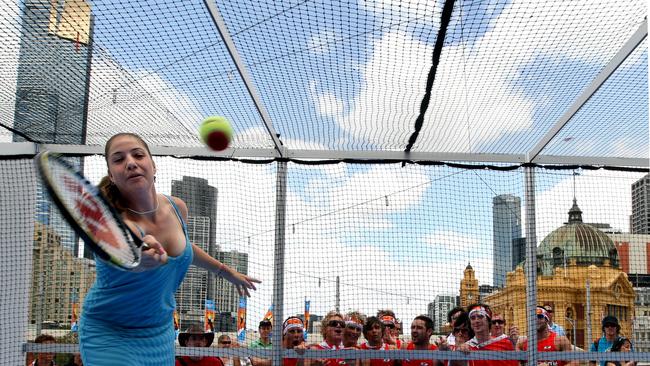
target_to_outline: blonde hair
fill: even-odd
[[[320,332],[324,339],[326,334],[327,325],[331,318],[335,317],[339,317],[343,322],[344,318],[343,315],[337,311],[333,310],[333,311],[328,312],[322,320],[321,323],[321,327]]]

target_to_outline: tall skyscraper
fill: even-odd
[[[520,198],[510,194],[504,194],[493,197],[493,282],[495,287],[503,287],[505,284],[506,273],[514,269],[513,262],[513,245],[517,243],[513,239],[522,237],[521,222],[521,209]]]
[[[33,139],[49,143],[72,144],[83,144],[85,141],[90,68],[92,51],[92,36],[93,20],[90,5],[87,1],[79,0],[68,1],[58,0],[25,0],[23,8],[21,39],[17,77],[16,104],[14,119],[14,128]],[[24,141],[23,137],[14,134],[14,141]]]
[[[23,8],[20,49],[17,72],[16,99],[13,128],[34,140],[47,143],[72,144],[85,144],[92,47],[92,37],[93,21],[90,4],[83,0],[25,0]],[[69,227],[58,212],[49,203],[41,191],[36,209],[37,221],[51,226],[60,237],[62,246],[77,256],[79,238]],[[21,135],[14,134],[13,141],[25,141]],[[81,159],[72,159],[74,164],[81,168]]]
[[[218,277],[216,281],[216,294],[215,301],[218,312],[229,312],[236,316],[239,303],[239,294],[233,285],[222,277]],[[243,274],[248,274],[248,254],[235,251],[217,251],[216,256],[215,256],[221,263],[225,264]]]
[[[205,301],[207,299],[208,277],[208,271],[191,265],[184,279],[175,295],[176,301],[176,307],[179,315],[181,328],[190,322],[202,321],[204,315]],[[187,229],[189,238],[192,243],[207,251],[208,247],[210,228],[210,218],[199,216],[189,216],[187,223]]]
[[[196,177],[184,176],[181,181],[176,180],[172,181],[172,185],[171,194],[185,201],[188,207],[188,216],[191,218],[207,218],[209,227],[207,240],[203,249],[212,256],[216,256],[216,240],[215,236],[216,230],[216,211],[218,191],[215,187],[209,185],[206,179]],[[206,295],[208,299],[215,299],[216,291],[215,293],[216,285],[214,275],[210,273],[207,278],[207,284]]]
[[[448,312],[452,309],[457,306],[456,300],[457,300],[456,295],[436,295],[436,296],[433,302],[429,303],[428,308],[428,315],[434,322],[434,332],[441,333],[448,331],[444,328],[447,321],[447,316]]]
[[[631,233],[636,234],[650,234],[650,174],[646,174],[644,177],[637,181],[632,186],[632,213],[630,220]]]

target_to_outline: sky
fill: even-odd
[[[334,165],[289,165],[286,220],[285,287],[285,315],[302,312],[304,299],[312,300],[312,313],[321,315],[334,308],[336,275],[341,279],[341,310],[357,309],[369,314],[383,307],[392,308],[406,321],[421,313],[437,294],[456,294],[464,267],[471,262],[481,283],[492,283],[492,196],[508,193],[523,197],[523,173],[457,169],[437,166],[332,164]],[[418,116],[439,24],[441,1],[431,8],[425,1],[225,2],[219,6],[284,146],[293,149],[402,151]],[[483,153],[526,153],[539,140],[636,28],[645,13],[645,2],[629,2],[626,7],[585,0],[558,3],[480,1],[457,1],[416,151]],[[227,115],[237,131],[232,145],[239,148],[267,148],[273,145],[201,2],[138,2],[113,4],[109,1],[93,1],[96,21],[90,96],[88,144],[101,144],[115,131],[140,132],[153,145],[200,146],[194,130],[203,117],[213,114]],[[272,301],[276,166],[157,158],[159,192],[170,193],[172,180],[188,175],[204,177],[219,190],[217,237],[223,249],[250,253],[250,274],[265,281],[249,302],[249,324],[256,324]],[[645,46],[630,57],[611,81],[614,90],[597,95],[551,145],[550,152],[579,156],[648,157],[648,136],[647,121],[647,51]],[[605,171],[582,171],[575,178],[575,195],[587,222],[605,222],[626,232],[629,227],[631,184],[643,174]],[[572,171],[541,171],[537,177],[537,242],[565,221],[574,196]],[[0,121],[13,121],[20,22],[18,6],[4,2],[1,20]],[[86,172],[94,182],[105,172],[101,158],[90,158]],[[610,120],[624,117],[625,128]]]

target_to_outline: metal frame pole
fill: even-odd
[[[283,363],[282,351],[283,353],[282,332],[282,324],[284,317],[284,303],[283,299],[284,291],[285,229],[286,207],[287,171],[287,161],[278,161],[277,166],[276,193],[275,243],[274,254],[273,311],[274,329],[272,336],[273,351],[272,364],[275,366],[281,366]]]
[[[535,312],[537,304],[537,289],[536,285],[537,273],[536,250],[536,227],[535,204],[535,168],[527,165],[524,169],[525,188],[526,212],[526,260],[525,269],[527,285],[526,298],[527,327],[528,347],[528,365],[537,365],[538,356],[537,351],[536,314]]]

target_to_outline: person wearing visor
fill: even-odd
[[[350,312],[346,315],[345,320],[345,328],[343,332],[343,347],[347,349],[358,349],[359,346],[358,341],[361,335],[363,330],[363,326],[365,322],[366,318],[363,314],[356,312]]]
[[[558,324],[554,322],[554,310],[552,306],[550,305],[544,305],[543,308],[547,311],[549,319],[549,326],[551,330],[552,331],[557,334],[561,336],[566,336],[566,332],[564,328]]]
[[[492,314],[491,308],[484,304],[473,304],[468,307],[468,312],[471,327],[475,336],[463,344],[457,344],[457,349],[464,352],[477,351],[513,351],[514,347],[507,335],[503,334],[498,337],[492,337],[490,333]],[[468,360],[468,366],[517,366],[517,360]]]
[[[304,323],[299,317],[288,317],[283,324],[283,349],[292,349],[298,352],[301,352],[307,349],[304,342]],[[309,360],[293,358],[283,358],[283,366],[309,366]]]
[[[559,335],[552,331],[550,327],[550,318],[546,309],[540,306],[536,308],[536,320],[537,348],[538,352],[555,352],[570,351],[572,350],[572,346],[569,340],[564,336]],[[516,350],[521,351],[528,351],[528,341],[526,336],[521,336],[517,344]],[[570,364],[570,362],[558,360],[558,361],[545,361],[538,361],[538,365],[551,366],[562,366]],[[524,360],[520,364],[525,365]]]
[[[386,329],[384,333],[384,342],[395,347],[395,348],[400,349],[402,348],[402,342],[399,338],[399,331],[397,328],[397,322],[395,314],[392,310],[378,310],[377,317],[382,323]]]

